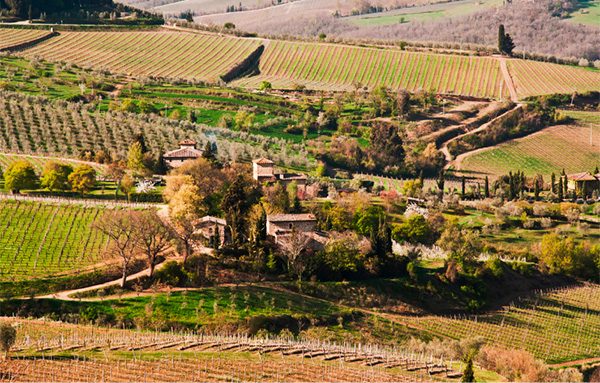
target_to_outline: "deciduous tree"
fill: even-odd
[[[62,164],[55,161],[48,161],[44,166],[40,183],[42,187],[47,188],[50,192],[55,191],[63,191],[69,189],[69,182],[68,177],[73,171],[73,166],[66,164]]]
[[[287,265],[289,272],[297,277],[298,281],[301,281],[306,264],[303,254],[306,249],[310,239],[309,237],[300,232],[293,226],[290,235],[284,237],[280,237],[278,243],[281,250],[280,255]]]
[[[18,161],[8,166],[4,174],[5,188],[19,194],[19,190],[28,189],[33,189],[37,187],[38,183],[38,177],[34,169],[33,165],[26,161]]]
[[[122,273],[121,288],[125,288],[126,279],[130,264],[138,251],[139,239],[136,228],[136,212],[129,210],[116,210],[113,212],[107,213],[101,216],[96,222],[94,226],[110,239],[109,255],[116,254],[121,260]]]
[[[69,183],[73,191],[79,192],[83,195],[93,189],[96,185],[96,172],[91,166],[86,164],[82,164],[75,168],[72,173],[68,177]]]

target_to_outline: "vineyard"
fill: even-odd
[[[113,156],[125,157],[134,134],[139,132],[143,133],[147,146],[152,153],[157,154],[162,150],[172,150],[179,147],[179,142],[187,138],[193,139],[201,145],[208,141],[215,142],[217,146],[217,157],[223,161],[268,157],[280,164],[306,167],[310,165],[308,156],[303,145],[291,143],[283,139],[257,135],[182,121],[147,115],[131,114],[116,112],[97,112],[91,104],[84,105],[62,101],[51,101],[42,97],[23,96],[15,93],[0,93],[0,150],[53,155],[68,157],[78,156],[82,150],[91,149],[98,152],[104,148],[109,149]]]
[[[16,29],[0,28],[0,51],[4,50],[8,48],[29,42],[37,39],[42,38],[50,34],[50,32],[46,30],[24,29]]]
[[[412,321],[426,330],[431,330],[456,339],[469,338],[480,336],[490,343],[502,345],[509,348],[525,349],[540,358],[550,363],[597,357],[600,355],[600,334],[598,330],[600,323],[600,285],[589,284],[568,288],[563,288],[545,293],[539,292],[534,296],[520,300],[493,314],[474,316],[428,317]]]
[[[296,84],[301,84],[311,89],[354,90],[356,83],[371,88],[382,85],[395,89],[404,88],[414,91],[435,89],[438,93],[448,93],[482,97],[499,98],[501,89],[504,97],[508,95],[508,89],[501,74],[499,62],[492,58],[471,57],[404,52],[395,50],[366,48],[339,45],[296,43],[281,41],[268,41],[260,65],[260,76],[241,79],[234,84],[247,87],[257,87],[263,81],[269,81],[277,88],[291,88]]]
[[[208,81],[214,81],[244,59],[259,46],[259,41],[206,34],[197,34],[173,32],[61,32],[61,34],[24,52],[25,57],[30,58],[37,55],[47,60],[56,61],[72,62],[80,66],[90,66],[96,69],[104,68],[116,73],[130,73],[137,76],[176,77]]]
[[[599,163],[600,155],[600,125],[593,125],[591,134],[593,145],[590,145],[590,125],[561,125],[551,127],[529,136],[501,144],[495,147],[469,155],[463,160],[459,170],[480,178],[488,176],[492,179],[512,171],[523,170],[527,176],[534,176],[538,173],[548,178],[551,173],[560,174],[563,168],[568,174],[592,170]]]
[[[350,382],[373,381],[444,381],[462,376],[457,370],[462,365],[437,355],[417,353],[408,349],[384,348],[371,345],[338,344],[309,340],[294,340],[288,337],[258,338],[239,335],[213,335],[189,333],[154,333],[107,329],[7,318],[18,330],[18,338],[13,352],[17,357],[3,364],[4,378],[11,381],[49,381],[53,382],[74,381],[241,381],[268,382],[291,381],[343,381]],[[18,354],[31,356],[21,359]]]
[[[67,272],[96,264],[101,260],[100,256],[107,244],[107,237],[92,228],[93,223],[105,212],[102,208],[94,208],[73,204],[65,204],[57,205],[7,200],[3,200],[0,206],[0,279],[18,280],[42,277]]]
[[[520,60],[510,60],[507,64],[512,75],[517,93],[522,97],[536,95],[561,93],[566,94],[570,94],[574,92],[583,93],[600,89],[600,71],[596,70],[589,70],[550,63]]]

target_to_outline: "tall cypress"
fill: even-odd
[[[561,176],[558,181],[558,196],[559,202],[562,202],[564,196],[563,195],[562,178]]]
[[[486,199],[487,197],[488,199],[490,195],[489,190],[489,180],[487,175],[485,178],[485,188],[484,190]]]

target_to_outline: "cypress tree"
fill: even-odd
[[[558,183],[558,196],[559,202],[562,202],[564,196],[563,195],[562,178],[563,177],[560,177]]]
[[[439,178],[438,176],[437,186],[439,190],[443,195],[444,192],[445,184],[444,169],[441,169],[439,172]]]
[[[504,48],[505,34],[505,29],[503,24],[500,24],[498,30],[498,50],[502,53]]]
[[[563,194],[565,197],[566,198],[568,194],[568,183],[566,175],[564,175],[563,180]],[[564,174],[564,169],[563,172]]]
[[[465,367],[462,378],[461,377],[461,382],[475,382],[472,357],[470,354],[467,359]]]
[[[216,250],[218,250],[220,246],[220,235],[219,228],[217,223],[215,223],[214,233],[213,238],[213,248]]]
[[[556,177],[554,173],[552,173],[551,176],[551,191],[556,194],[557,192],[555,182],[556,184]]]
[[[466,191],[465,178],[466,177],[462,176],[461,181],[461,191],[463,198],[464,198]]]
[[[484,189],[486,199],[487,197],[488,199],[490,195],[489,190],[489,180],[487,175],[485,178],[485,187]]]
[[[534,196],[536,201],[539,200],[539,194],[540,190],[538,181],[536,179],[534,186]]]

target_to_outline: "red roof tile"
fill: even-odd
[[[165,153],[163,158],[189,158],[187,159],[197,158],[201,156],[203,151],[192,148],[187,147],[185,148],[179,149]]]
[[[252,163],[261,164],[274,164],[274,162],[268,159],[264,158],[261,158],[257,160],[252,161],[254,162]]]

